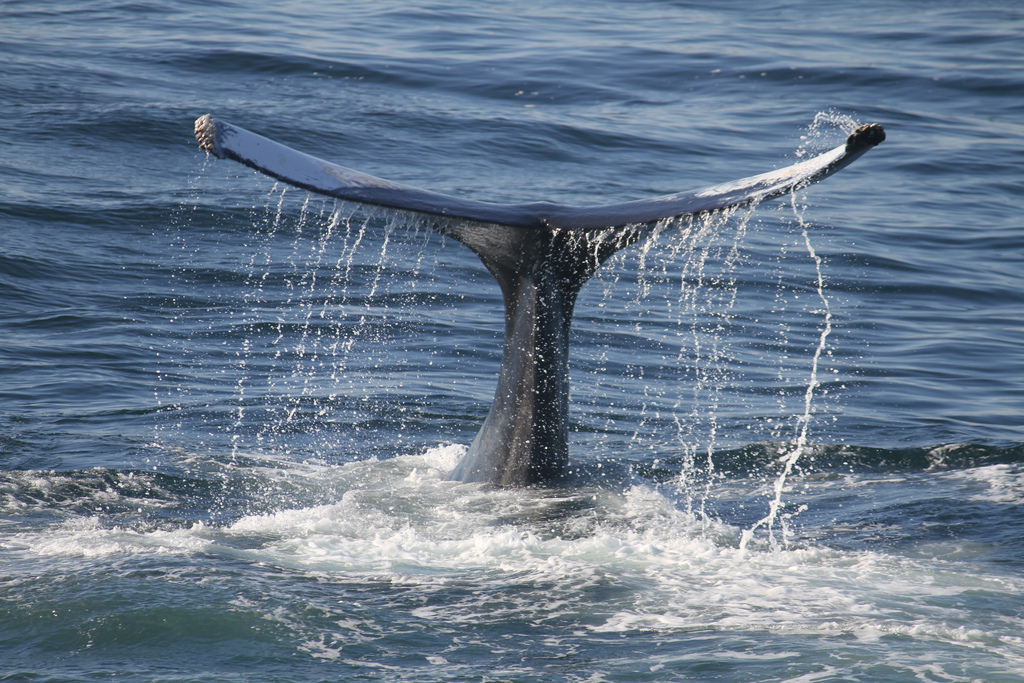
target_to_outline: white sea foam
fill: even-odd
[[[949,472],[946,476],[959,482],[967,489],[970,500],[1002,504],[1017,505],[1024,503],[1024,466],[1019,465],[999,464]]]
[[[43,557],[75,557],[92,558],[144,554],[190,554],[206,550],[211,544],[204,536],[205,525],[197,524],[190,529],[173,531],[157,530],[142,532],[133,529],[105,524],[97,517],[74,517],[40,533],[22,533],[6,539],[5,544],[8,548],[24,550]]]
[[[307,575],[328,582],[353,580],[414,588],[427,594],[459,588],[452,598],[412,607],[412,617],[430,623],[478,623],[497,618],[572,619],[593,633],[700,631],[752,631],[851,637],[866,644],[892,636],[1019,652],[1012,638],[1024,629],[1021,615],[992,613],[979,623],[977,613],[962,607],[977,595],[1006,596],[1024,593],[1024,586],[1017,578],[979,572],[978,566],[867,551],[841,551],[813,545],[761,551],[738,548],[740,530],[680,511],[672,500],[650,486],[633,486],[621,491],[592,488],[567,491],[503,490],[445,481],[443,477],[464,448],[444,445],[421,455],[335,466],[307,463],[288,469],[277,463],[267,471],[303,486],[320,486],[342,491],[335,501],[249,515],[223,525],[200,524],[174,529],[135,529],[88,516],[72,517],[41,532],[24,532],[4,541],[23,558],[89,558],[90,562],[117,562],[128,556],[222,557]],[[339,611],[336,638],[320,639],[312,633],[301,648],[314,658],[340,658],[337,638],[351,638]],[[1001,466],[971,471],[977,482],[1019,482],[1019,473]]]

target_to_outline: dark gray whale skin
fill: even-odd
[[[578,291],[609,256],[651,234],[660,221],[681,216],[705,214],[780,196],[834,174],[886,138],[880,124],[863,125],[851,134],[844,145],[789,167],[696,191],[605,206],[576,207],[547,203],[500,205],[456,198],[387,181],[310,156],[208,115],[197,119],[194,132],[202,150],[217,157],[235,160],[294,186],[336,198],[419,213],[432,228],[459,241],[477,254],[501,287],[505,311],[505,340],[497,388],[491,409],[468,451],[448,478],[465,482],[483,482],[506,487],[553,484],[564,479],[568,462],[569,388],[568,360],[570,326]]]
[[[557,482],[565,472],[568,461],[569,377],[568,363],[570,326],[577,294],[602,261],[640,235],[638,230],[618,231],[610,240],[600,233],[544,230],[488,225],[488,248],[500,233],[502,249],[479,249],[471,238],[462,240],[475,250],[499,284],[504,298],[505,318],[504,348],[496,393],[489,414],[465,456],[449,477],[461,481],[484,481],[503,486],[519,486]]]

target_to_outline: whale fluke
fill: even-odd
[[[468,452],[449,478],[469,482],[483,481],[507,487],[551,483],[564,475],[568,459],[568,365],[569,331],[576,298],[583,285],[609,256],[649,234],[659,222],[682,216],[704,214],[778,197],[835,173],[886,139],[882,126],[870,123],[855,130],[843,145],[792,166],[699,190],[616,204],[578,207],[544,202],[504,205],[458,198],[388,181],[310,156],[207,114],[195,121],[195,134],[201,148],[213,156],[234,160],[291,185],[331,197],[423,214],[432,228],[459,241],[475,252],[499,283],[504,297],[506,331],[497,391],[489,413]]]
[[[610,205],[576,207],[544,202],[510,205],[502,205],[458,198],[399,184],[328,162],[303,153],[207,114],[195,121],[195,133],[201,149],[217,157],[234,160],[293,186],[340,199],[472,221],[529,228],[596,230],[627,225],[645,224],[679,216],[708,212],[773,198],[822,179],[843,168],[886,138],[883,128],[877,124],[864,124],[850,135],[846,143],[811,159],[784,168],[699,190]]]

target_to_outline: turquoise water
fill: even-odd
[[[0,15],[0,680],[849,681],[1024,681],[1024,238],[1020,216],[1024,186],[1024,13],[1013,4],[733,3],[440,4],[4,2]],[[427,232],[413,220],[308,196],[196,149],[191,122],[207,112],[341,164],[408,184],[488,201],[608,203],[691,189],[779,167],[840,142],[856,123],[881,122],[889,139],[839,175],[788,199],[663,236],[615,257],[581,293],[572,338],[572,488],[506,491],[443,481],[484,419],[495,387],[503,327],[500,292],[471,252]]]

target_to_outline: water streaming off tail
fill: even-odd
[[[195,249],[179,276],[200,284],[208,278],[208,297],[182,312],[192,330],[182,336],[178,374],[217,378],[215,387],[188,387],[168,379],[167,411],[179,417],[175,429],[199,429],[198,446],[228,460],[254,455],[338,463],[421,452],[440,443],[469,444],[490,404],[500,360],[503,319],[499,289],[471,252],[424,228],[416,216],[326,200],[275,186],[262,206],[250,210],[252,231],[235,235],[212,265]],[[808,431],[830,319],[821,275],[805,226],[780,212],[761,207],[661,224],[651,238],[615,256],[580,293],[572,340],[571,457],[592,473],[627,468],[660,484],[688,512],[709,523],[723,512],[723,482],[737,475],[765,494],[765,510],[745,512],[732,521],[764,527],[774,546],[774,526],[793,513],[782,498],[786,475],[808,449]],[[721,467],[719,453],[760,445],[776,450],[778,462],[749,464],[746,472]]]
[[[393,429],[379,455],[392,455],[404,445],[392,437],[406,429],[415,434],[417,417],[406,420],[407,414],[430,411],[429,369],[437,356],[455,356],[466,349],[465,338],[444,338],[452,328],[452,307],[467,296],[449,287],[451,278],[462,277],[461,268],[445,272],[441,238],[420,229],[406,217],[323,200],[296,191],[274,187],[265,206],[251,209],[251,233],[228,235],[215,256],[191,249],[178,277],[203,294],[181,304],[181,316],[174,321],[184,329],[179,347],[170,351],[181,360],[176,373],[164,373],[169,395],[161,397],[182,420],[207,432],[202,442],[219,451],[270,453],[347,460],[376,455],[375,425],[388,422]],[[203,376],[215,377],[213,388]]]

